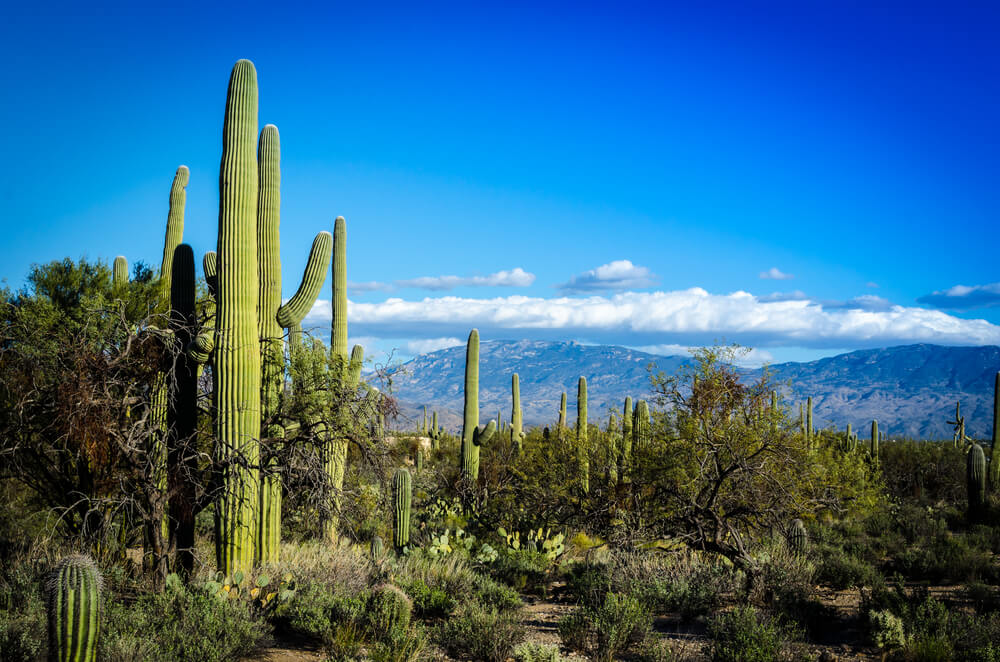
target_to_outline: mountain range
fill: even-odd
[[[811,395],[814,405],[814,426],[843,429],[850,422],[863,438],[873,418],[892,437],[951,439],[956,401],[961,401],[968,436],[988,440],[992,424],[994,376],[1000,369],[1000,346],[958,347],[919,344],[851,352],[810,362],[778,363],[766,367],[796,417],[799,403]],[[672,374],[691,360],[689,356],[660,356],[618,346],[556,342],[491,340],[480,343],[480,416],[482,423],[499,414],[509,422],[511,406],[511,375],[518,372],[525,425],[548,425],[556,421],[561,393],[567,392],[569,422],[575,421],[578,376],[587,376],[589,421],[604,424],[612,410],[620,414],[625,397],[650,399],[653,395],[650,370]],[[424,406],[439,413],[440,423],[453,433],[461,428],[465,358],[464,344],[418,356],[398,368],[392,376],[392,394],[398,399],[402,415],[396,426],[403,429],[417,427]],[[742,370],[745,381],[759,377],[762,369]]]

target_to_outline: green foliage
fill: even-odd
[[[523,642],[515,647],[512,654],[515,662],[563,662],[567,659],[560,655],[559,646],[530,642]]]
[[[234,598],[220,598],[218,594],[204,589],[191,588],[169,583],[166,592],[145,594],[129,604],[116,601],[108,606],[97,658],[103,662],[200,662],[223,662],[238,659],[251,653],[269,630],[261,614],[255,614],[246,601]]]
[[[511,656],[515,647],[524,639],[525,632],[514,613],[485,609],[474,602],[463,606],[434,630],[434,638],[452,656],[487,662],[503,662]]]
[[[748,606],[740,606],[729,612],[723,613],[709,621],[709,635],[712,640],[712,653],[711,658],[713,662],[777,662],[787,635],[786,630],[763,614]]]
[[[608,592],[601,603],[594,606],[583,605],[559,622],[559,632],[564,645],[571,649],[585,653],[593,660],[610,662],[618,655],[644,640],[651,626],[652,618],[648,608],[638,599],[630,595]]]

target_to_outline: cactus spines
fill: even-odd
[[[612,486],[617,485],[619,469],[618,470],[619,452],[617,438],[617,425],[615,413],[611,412],[609,416],[608,426],[606,431],[607,439],[607,451],[608,483]]]
[[[379,565],[384,555],[384,544],[382,538],[377,535],[372,538],[370,545],[370,558],[374,566],[375,565]]]
[[[216,251],[207,251],[203,257],[203,269],[204,275],[210,296],[215,299],[217,291],[217,255]]]
[[[202,329],[192,341],[188,348],[189,355],[197,364],[204,364],[208,362],[214,349],[215,337],[215,302],[217,294],[217,253],[209,250],[203,257],[203,270],[210,297],[203,315],[204,320],[202,325]]]
[[[638,400],[635,407],[633,426],[633,453],[637,452],[645,447],[649,440],[650,430],[650,418],[648,406],[645,400]]]
[[[805,553],[808,545],[808,534],[801,519],[794,519],[791,523],[788,530],[787,539],[789,549],[796,555],[801,555]]]
[[[416,451],[414,464],[416,472],[420,473],[423,469],[424,459],[424,452],[422,448],[418,448]]]
[[[562,392],[559,410],[558,422],[557,427],[561,430],[565,428],[567,423],[567,396],[566,392]]]
[[[102,579],[95,563],[88,556],[72,555],[63,559],[56,567],[46,587],[48,620],[49,662],[93,662],[96,658],[96,647],[99,631]]]
[[[350,358],[348,364],[346,377],[347,383],[350,388],[357,388],[360,382],[360,377],[364,361],[364,350],[363,346],[359,344],[355,344],[352,348]]]
[[[257,84],[255,68],[249,60],[239,60],[233,68],[227,94],[220,175],[216,333],[214,371],[217,411],[215,424],[216,458],[222,469],[222,486],[217,512],[217,535],[216,546],[218,569],[228,576],[237,570],[248,571],[253,565],[258,502],[261,366],[258,335],[257,208],[258,178],[256,154],[257,130]]]
[[[520,401],[519,375],[515,372],[512,376],[512,404],[511,427],[511,438],[520,453],[524,437],[523,426],[523,419]]]
[[[976,443],[972,443],[967,454],[967,485],[969,518],[975,521],[981,518],[986,504],[986,488],[987,472],[985,454],[981,446]]]
[[[333,248],[333,238],[329,232],[322,231],[314,238],[303,275],[298,288],[291,298],[277,309],[276,320],[279,326],[286,329],[301,323],[314,304],[325,280],[326,274],[326,265],[329,263]]]
[[[578,466],[581,491],[585,494],[589,493],[589,458],[588,427],[587,384],[585,376],[580,376],[578,384],[576,435],[578,459]]]
[[[129,283],[128,264],[127,259],[123,256],[118,255],[114,260],[113,265],[112,292],[115,297],[120,298],[124,293]]]
[[[410,528],[410,513],[412,493],[411,477],[409,471],[404,468],[400,468],[395,471],[393,478],[393,542],[396,549],[401,550],[409,544]]]
[[[182,165],[177,168],[170,191],[168,215],[160,273],[160,309],[166,312],[170,291],[170,280],[172,272],[172,262],[176,247],[183,241],[184,219],[186,199],[186,187],[189,181],[189,170],[186,166]]]
[[[876,467],[878,466],[878,450],[879,432],[877,420],[873,420],[871,424],[870,453],[873,462]]]

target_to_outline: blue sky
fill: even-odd
[[[286,297],[295,290],[312,237],[342,214],[348,219],[348,278],[364,286],[352,291],[351,334],[372,350],[398,349],[397,357],[463,340],[472,325],[491,338],[550,338],[621,344],[663,352],[720,339],[754,345],[760,358],[806,359],[855,348],[921,342],[1000,345],[1000,280],[994,256],[1000,235],[1000,53],[996,47],[1000,10],[996,3],[816,2],[546,4],[316,5],[113,4],[12,6],[0,28],[0,120],[6,128],[0,165],[1,224],[0,279],[18,287],[31,263],[82,255],[159,263],[170,181],[179,163],[191,168],[185,237],[198,254],[215,247],[222,114],[229,71],[239,57],[255,61],[260,89],[260,122],[278,125],[282,144],[282,259]],[[310,320],[322,328],[329,299],[329,282]]]

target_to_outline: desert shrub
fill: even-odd
[[[268,566],[264,571],[273,576],[282,576],[290,572],[299,583],[314,583],[337,587],[342,593],[350,595],[364,592],[371,586],[373,577],[373,568],[366,548],[358,545],[352,545],[343,539],[333,544],[312,541],[299,543],[282,543],[279,563]]]
[[[563,642],[567,647],[584,653],[596,660],[610,660],[644,640],[650,628],[652,619],[648,608],[637,598],[629,595],[609,592],[598,607],[583,605],[559,622],[559,631]]]
[[[394,637],[376,642],[368,651],[368,658],[373,662],[413,662],[418,659],[426,646],[427,640],[423,629],[418,626],[399,631]]]
[[[39,659],[46,646],[46,616],[44,600],[41,591],[44,575],[44,566],[15,556],[0,567],[0,660],[15,662],[29,662]]]
[[[529,642],[523,642],[514,648],[513,655],[515,662],[564,662],[565,658],[560,655],[558,646]]]
[[[641,662],[680,662],[698,658],[694,656],[687,650],[685,645],[681,650],[675,650],[674,646],[670,641],[648,637],[641,647],[636,658]]]
[[[600,563],[577,563],[570,566],[565,574],[566,589],[576,598],[578,603],[590,607],[595,608],[602,604],[606,595],[612,590],[612,570],[608,564]]]
[[[437,589],[450,596],[462,596],[471,594],[475,591],[476,581],[476,574],[469,565],[467,561],[457,556],[453,555],[442,558],[429,557],[418,553],[404,558],[397,567],[398,582],[402,583],[411,582],[418,579],[422,581],[431,589]]]
[[[275,610],[272,620],[276,627],[285,631],[326,643],[335,635],[338,625],[356,622],[360,620],[366,609],[366,592],[350,595],[333,589],[327,585],[314,582],[309,582],[299,585],[294,598],[280,604]]]
[[[375,588],[370,597],[366,613],[366,618],[369,628],[376,637],[394,639],[400,636],[409,628],[413,606],[411,601],[403,591],[395,586],[387,584]]]
[[[412,601],[415,614],[422,617],[437,617],[449,615],[457,605],[455,599],[441,589],[428,586],[424,579],[414,578],[409,580],[400,580],[399,585]]]
[[[815,580],[819,583],[839,590],[870,585],[878,571],[873,566],[864,560],[848,553],[840,547],[824,547],[817,550],[818,561],[816,571]]]
[[[15,613],[0,609],[0,658],[6,662],[33,662],[39,659],[45,646],[45,631],[46,623],[43,610],[32,609],[29,613]]]
[[[503,548],[499,553],[495,561],[488,566],[489,571],[492,576],[517,590],[539,594],[545,593],[551,563],[548,557],[543,553],[526,549],[519,549]]]
[[[464,659],[479,660],[487,662],[502,662],[512,655],[514,649],[524,638],[525,632],[514,614],[485,609],[475,603],[469,603],[461,607],[446,621],[435,629],[435,639],[450,655]]]
[[[877,648],[887,652],[905,647],[907,642],[903,623],[900,618],[887,609],[869,612],[869,630],[872,641]]]
[[[1000,610],[1000,591],[995,587],[979,582],[972,582],[964,586],[962,593],[963,597],[971,604],[976,613],[983,614],[995,611]]]
[[[252,652],[269,630],[261,615],[253,613],[245,601],[218,596],[201,589],[168,584],[166,592],[143,595],[132,604],[126,605],[121,602],[110,602],[106,608],[104,625],[99,642],[98,659],[109,662],[210,662],[238,659]]]
[[[324,646],[327,662],[352,662],[358,658],[363,642],[363,633],[360,627],[352,621],[335,624]]]
[[[474,597],[486,608],[502,611],[517,609],[521,604],[520,596],[517,591],[486,576],[475,573],[474,578]]]
[[[777,623],[752,607],[746,606],[719,615],[709,622],[709,635],[712,641],[712,662],[777,662],[788,632]]]

